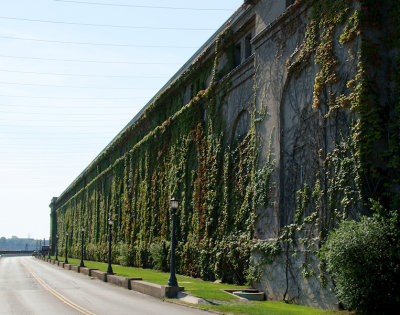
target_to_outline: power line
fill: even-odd
[[[106,122],[110,123],[114,123],[115,125],[119,125],[122,121],[118,121],[109,119],[96,119],[94,116],[94,119],[84,119],[76,120],[78,119],[71,120],[67,120],[63,117],[59,117],[59,119],[52,119],[54,118],[48,119],[22,119],[20,118],[15,120],[16,124],[28,122],[33,123],[44,123],[53,122],[58,125],[60,122],[69,124],[72,123],[78,125],[82,123],[85,124],[91,122],[102,123]],[[0,123],[3,122],[10,122],[10,120],[8,119],[0,119]]]
[[[59,85],[39,84],[33,83],[29,83],[9,82],[4,82],[0,81],[0,84],[11,85],[35,86],[47,87],[64,88],[88,89],[92,89],[111,90],[153,90],[157,88],[144,87],[142,88],[132,88],[110,87],[82,86]]]
[[[61,2],[72,3],[76,4],[95,5],[102,6],[123,7],[141,8],[152,9],[158,9],[177,10],[198,11],[234,11],[234,9],[212,8],[203,8],[185,7],[181,7],[159,6],[147,6],[143,5],[121,4],[112,3],[90,2],[84,1],[64,0],[56,0],[54,1]]]
[[[128,115],[133,115],[133,113],[116,113],[114,112],[101,114],[103,113],[81,113],[83,114],[75,113],[53,113],[45,112],[47,113],[37,112],[31,112],[11,111],[7,111],[1,110],[1,104],[0,107],[0,113],[11,114],[19,114],[40,115],[54,115],[71,116],[75,117],[86,116],[91,116],[95,117],[100,116],[108,116],[106,117],[114,116],[116,117]]]
[[[69,110],[73,108],[81,109],[83,108],[82,105],[76,106],[68,106],[50,105],[46,106],[42,105],[23,105],[19,104],[15,105],[4,104],[0,104],[0,108],[4,107],[21,108],[30,108],[57,109],[69,109]],[[117,108],[113,105],[115,104],[110,105],[106,104],[107,105],[100,106],[106,108],[110,108],[111,105],[113,109],[113,110]],[[92,106],[96,106],[96,108],[100,108],[99,104],[94,104],[96,105],[84,107],[90,109],[94,107]],[[121,107],[119,108],[126,109],[126,107],[125,107]]]
[[[143,65],[158,65],[161,63],[147,62],[140,62],[120,61],[106,61],[78,59],[68,59],[50,58],[34,57],[16,56],[4,55],[0,55],[0,57],[8,58],[21,59],[45,60],[48,61],[58,61],[73,62],[94,63],[116,64],[122,64]]]
[[[28,38],[9,36],[0,36],[0,38],[18,40],[28,41],[43,42],[49,43],[66,44],[82,45],[99,46],[104,46],[123,47],[146,48],[161,48],[184,49],[192,49],[197,48],[199,47],[191,46],[182,46],[160,45],[147,45],[125,44],[121,44],[103,43],[85,42],[63,41],[56,40],[38,39]]]
[[[12,95],[8,95],[0,94],[0,96],[7,97],[25,98],[44,99],[66,99],[85,100],[125,100],[142,99],[149,98],[145,96],[139,97],[141,96],[133,97],[111,97],[113,98],[105,97],[97,97],[91,98],[93,97],[86,98],[76,97],[60,96],[62,97],[52,96],[32,96]]]
[[[122,75],[114,75],[92,74],[76,74],[62,73],[44,72],[24,71],[12,70],[4,69],[0,69],[0,72],[21,73],[26,74],[30,74],[51,75],[63,76],[82,77],[95,77],[116,78],[136,78],[145,79],[164,78],[169,78],[166,76],[144,76]],[[22,58],[20,57],[15,57],[18,58]],[[14,57],[10,57],[8,58],[12,58]],[[95,61],[90,61],[93,62]]]
[[[4,19],[11,20],[31,22],[48,23],[55,24],[74,25],[81,26],[100,27],[121,28],[134,29],[157,30],[163,30],[186,31],[212,31],[216,29],[211,28],[195,28],[173,27],[139,26],[120,25],[108,24],[81,23],[77,22],[58,21],[50,20],[33,19],[21,18],[10,17],[0,16],[0,19]]]

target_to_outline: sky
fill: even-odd
[[[0,235],[8,238],[12,236],[48,239],[50,231],[50,211],[49,204],[53,196],[59,196],[68,186],[196,51],[234,12],[244,0],[214,0],[192,1],[168,0],[0,0]]]

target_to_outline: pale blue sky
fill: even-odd
[[[52,197],[60,194],[166,82],[223,23],[242,4],[244,0],[196,1],[164,0],[78,0],[74,1],[34,0],[0,0],[0,215],[0,236],[10,237],[14,235],[20,237],[49,238],[49,204]],[[109,26],[78,25],[77,24],[97,24]],[[54,22],[77,23],[68,24]]]

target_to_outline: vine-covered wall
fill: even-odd
[[[318,251],[328,236],[329,231],[346,219],[354,219],[363,214],[371,214],[374,203],[379,202],[389,215],[400,208],[399,171],[399,97],[396,75],[398,67],[399,30],[397,1],[351,1],[347,0],[325,1],[297,1],[280,19],[262,39],[257,39],[256,53],[263,62],[260,66],[259,101],[269,104],[269,119],[262,124],[264,131],[278,125],[280,131],[274,139],[274,152],[278,162],[276,178],[276,199],[269,212],[261,212],[258,218],[263,218],[256,227],[256,237],[261,239],[253,247],[253,258],[252,267],[255,285],[265,291],[272,298],[327,308],[335,307],[337,301],[334,296],[334,282],[325,271],[324,261],[318,259]],[[275,226],[275,234],[264,227]]]
[[[250,241],[253,237],[254,225],[254,210],[263,180],[256,181],[257,140],[255,134],[255,121],[251,117],[248,129],[232,139],[231,133],[226,131],[223,111],[231,85],[230,76],[225,76],[232,68],[232,41],[235,37],[231,30],[227,29],[217,37],[214,49],[205,53],[208,57],[202,57],[180,78],[149,107],[141,118],[118,138],[112,148],[105,151],[72,186],[57,202],[55,213],[57,232],[59,236],[59,252],[63,254],[67,242],[71,256],[79,257],[81,248],[81,227],[85,228],[85,253],[86,259],[103,261],[107,260],[108,236],[107,218],[113,218],[112,262],[144,267],[167,269],[171,234],[170,199],[174,195],[179,198],[177,242],[177,272],[210,280],[221,279],[226,282],[245,283],[250,255]],[[183,96],[189,81],[193,98],[183,106]],[[255,106],[251,101],[247,112],[254,117]]]
[[[261,31],[269,1],[252,1],[240,10],[243,14],[218,36],[215,43],[203,52],[189,69],[164,90],[136,121],[122,132],[55,202],[52,217],[52,245],[57,232],[59,236],[59,250],[63,251],[67,242],[73,256],[80,256],[81,227],[85,228],[85,251],[87,259],[106,261],[108,236],[107,218],[114,219],[112,262],[167,270],[170,244],[170,198],[174,195],[180,199],[178,214],[177,272],[210,280],[219,279],[226,282],[243,283],[247,281],[266,292],[269,299],[284,300],[332,309],[337,303],[332,290],[334,283],[325,272],[324,261],[318,259],[318,251],[332,229],[342,220],[370,213],[373,204],[379,203],[389,213],[400,208],[400,106],[399,80],[400,6],[396,0],[375,1],[369,0],[298,0],[274,22]],[[251,30],[253,37],[252,44],[253,54],[234,70],[233,46]],[[190,94],[190,102],[183,101]]]

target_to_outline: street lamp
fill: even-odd
[[[55,260],[58,261],[58,239],[59,237],[57,233],[56,236],[56,255]]]
[[[82,238],[81,249],[81,258],[80,267],[84,267],[84,263],[83,259],[84,253],[84,247],[83,249],[84,243],[84,234],[85,230],[83,226],[81,230],[82,234],[81,237]]]
[[[48,248],[48,259],[51,259],[50,248],[50,237],[49,240],[48,245],[49,243]]]
[[[179,201],[176,197],[172,197],[170,201],[171,205],[172,213],[171,217],[172,217],[171,248],[170,269],[170,277],[168,281],[168,285],[173,287],[177,287],[178,285],[175,273],[175,221],[176,211],[179,205]]]
[[[67,264],[68,264],[68,235],[69,235],[67,231],[66,233],[66,242],[65,255],[65,259],[64,263]]]
[[[111,264],[111,252],[112,234],[112,228],[113,222],[111,218],[108,219],[109,233],[109,248],[108,259],[108,263],[107,274],[113,274],[113,270]]]

